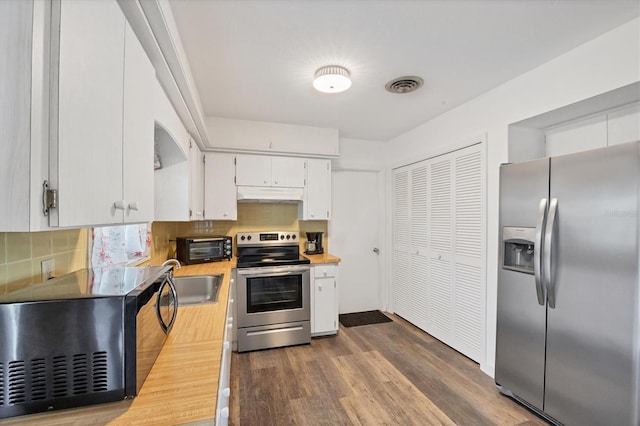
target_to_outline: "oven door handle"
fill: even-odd
[[[237,268],[237,274],[241,276],[256,275],[264,276],[269,275],[288,275],[295,274],[303,272],[309,272],[311,268],[307,265],[305,266],[287,266],[267,267],[245,268]]]

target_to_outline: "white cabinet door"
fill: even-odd
[[[239,186],[262,186],[285,187],[304,187],[305,173],[305,160],[302,158],[282,157],[278,157],[251,155],[238,155],[236,158],[236,184]]]
[[[277,187],[296,187],[303,188],[305,181],[305,159],[301,158],[287,157],[271,157],[271,185]]]
[[[330,160],[318,159],[308,159],[306,170],[306,183],[304,191],[303,212],[302,220],[329,220],[331,215],[331,164]]]
[[[116,209],[114,203],[122,201],[123,176],[122,151],[125,17],[115,0],[94,1],[61,1],[58,85],[58,102],[52,108],[54,114],[53,125],[57,124],[56,141],[52,147],[51,157],[57,160],[57,182],[54,183],[59,190],[57,216],[59,226],[122,223],[125,205],[121,204]]]
[[[204,207],[206,220],[237,220],[237,197],[236,186],[234,182],[235,166],[234,161],[235,157],[233,154],[205,153],[204,184]]]
[[[313,266],[313,289],[314,295],[313,302],[314,306],[313,313],[313,317],[311,326],[312,330],[312,335],[317,336],[337,333],[338,327],[338,311],[337,264],[322,264]]]
[[[190,204],[191,220],[204,220],[204,170],[203,155],[195,142],[191,141],[190,150]]]
[[[125,223],[140,222],[149,222],[153,220],[154,208],[154,185],[153,162],[154,124],[153,103],[155,84],[155,71],[140,43],[127,23],[125,35],[124,92],[124,124],[123,135],[124,193],[123,198],[126,202]]]
[[[0,1],[0,51],[2,55],[0,63],[0,141],[2,152],[0,159],[0,209],[0,231],[29,231],[29,202],[30,186],[43,183],[30,181],[30,145],[32,141],[30,132],[31,102],[32,15],[33,7],[32,1]]]
[[[235,169],[236,184],[239,186],[271,186],[271,158],[267,156],[243,155],[237,155]]]

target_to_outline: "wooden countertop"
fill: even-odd
[[[214,424],[224,329],[228,301],[231,270],[236,267],[236,258],[229,261],[216,262],[185,266],[174,272],[174,276],[225,274],[217,303],[194,306],[181,306],[174,326],[139,394],[132,400],[90,406],[17,417],[0,420],[0,425],[45,425],[49,426],[66,425],[173,425],[199,421]],[[341,259],[329,253],[317,255],[304,255],[314,264],[339,263]]]
[[[328,253],[323,253],[325,254],[310,255],[304,254],[302,255],[307,258],[311,261],[311,264],[335,263],[337,263],[341,262],[340,258],[335,256]]]
[[[236,265],[235,260],[185,266],[175,272],[175,276],[194,275],[225,274],[218,303],[195,306],[181,306],[174,326],[139,394],[131,400],[11,418],[0,420],[0,425],[132,425],[172,425],[203,420],[214,423],[224,328],[229,291],[230,272]]]

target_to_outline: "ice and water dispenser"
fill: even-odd
[[[534,273],[534,260],[535,228],[513,227],[503,227],[503,268],[515,271],[532,274]]]

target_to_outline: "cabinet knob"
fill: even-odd
[[[123,200],[117,200],[119,201],[115,201],[113,206],[114,206],[115,209],[120,210],[125,210],[125,201]]]
[[[224,408],[220,410],[220,417],[225,419],[229,417],[229,409],[228,407],[224,407]]]
[[[318,284],[318,290],[321,291],[322,289],[322,284]]]
[[[227,217],[229,215],[226,213],[227,212],[223,213],[223,217]]]
[[[225,341],[223,345],[224,349],[227,350],[229,349],[230,345],[228,341]]]
[[[265,180],[262,182],[266,184],[269,182],[266,180]]]
[[[222,396],[227,397],[231,396],[230,395],[230,389],[231,388],[227,387],[222,390]]]
[[[128,204],[128,209],[131,210],[138,211],[138,209],[137,202],[132,202]]]

